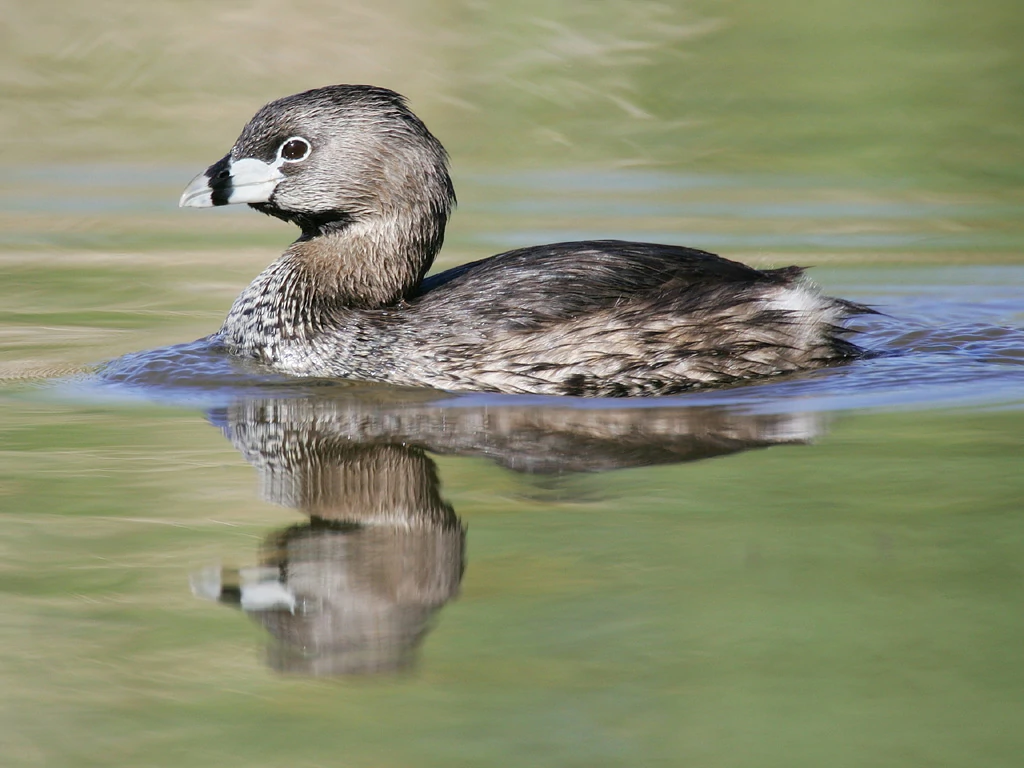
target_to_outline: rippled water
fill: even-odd
[[[1018,765],[1024,749],[1024,619],[1020,610],[1024,568],[1024,222],[1020,9],[997,0],[959,9],[901,2],[807,6],[708,3],[322,3],[128,6],[9,8],[16,36],[0,52],[6,173],[0,184],[0,744],[4,765],[900,765]],[[370,81],[403,90],[451,152],[460,203],[439,268],[520,244],[611,236],[694,245],[762,266],[805,264],[826,292],[877,307],[883,314],[858,320],[858,342],[877,354],[846,366],[729,389],[659,399],[619,400],[469,395],[273,376],[190,342],[216,330],[234,295],[289,241],[288,230],[248,211],[180,212],[173,207],[187,179],[223,153],[253,109],[270,98],[328,81]]]

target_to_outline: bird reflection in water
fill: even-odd
[[[465,527],[441,495],[437,467],[426,453],[487,457],[516,472],[550,475],[692,461],[766,446],[807,442],[822,432],[818,417],[812,414],[745,414],[718,407],[577,408],[572,406],[458,405],[396,399],[384,389],[353,387],[334,392],[300,397],[242,399],[210,416],[258,473],[263,499],[305,512],[310,522],[279,530],[266,538],[257,567],[234,570],[212,567],[192,576],[194,593],[239,606],[273,635],[267,661],[278,671],[318,676],[395,672],[409,667],[438,610],[457,595],[465,566]]]

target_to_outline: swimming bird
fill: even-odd
[[[844,320],[869,308],[821,295],[797,267],[760,270],[704,251],[671,245],[605,240],[555,243],[518,249],[426,276],[442,244],[446,224],[456,199],[445,150],[397,92],[369,85],[335,85],[307,91],[268,103],[246,125],[229,153],[193,179],[180,198],[181,207],[207,207],[241,203],[300,227],[300,237],[241,293],[213,341],[228,351],[296,376],[341,377],[450,390],[589,396],[630,396],[674,393],[824,367],[857,358],[863,352],[844,337]]]

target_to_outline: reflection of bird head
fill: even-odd
[[[297,526],[269,537],[263,565],[278,567],[288,590],[297,596],[296,611],[278,609],[251,614],[281,642],[270,650],[272,664],[283,671],[325,674],[385,671],[404,667],[412,662],[414,650],[428,630],[431,616],[457,594],[464,568],[464,529],[453,519],[453,525],[438,528],[374,526],[347,528],[325,523]]]
[[[464,569],[464,528],[449,505],[441,499],[435,465],[420,449],[393,445],[340,444],[330,440],[318,441],[307,433],[301,442],[280,423],[262,422],[263,446],[274,446],[260,454],[264,491],[272,500],[294,504],[311,515],[311,521],[270,535],[265,544],[260,567],[233,573],[217,569],[194,580],[194,591],[227,602],[237,602],[280,642],[270,650],[271,665],[283,671],[320,675],[386,671],[408,666],[433,614],[457,593]]]
[[[259,475],[262,495],[269,501],[303,510],[312,520],[270,535],[264,545],[260,567],[234,573],[218,570],[195,582],[196,592],[238,604],[278,640],[270,649],[270,665],[283,671],[317,675],[365,673],[399,669],[409,665],[434,613],[457,594],[464,568],[464,529],[450,505],[441,498],[436,466],[421,448],[397,444],[355,442],[342,435],[346,413],[330,409],[331,401],[295,399],[258,399],[237,402],[216,420]]]

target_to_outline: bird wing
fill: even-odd
[[[757,284],[790,283],[800,275],[800,269],[762,271],[703,251],[676,246],[609,240],[549,244],[510,251],[487,259],[463,265],[427,278],[409,302],[424,311],[457,305],[460,310],[503,319],[506,328],[524,329],[573,318],[660,294],[678,294],[698,284],[710,291],[730,285],[738,288]]]

